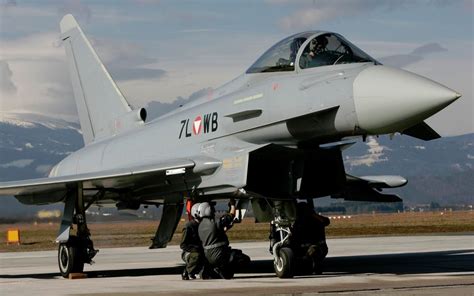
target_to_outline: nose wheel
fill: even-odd
[[[291,248],[286,247],[282,247],[279,251],[277,255],[274,255],[274,268],[276,275],[280,278],[292,278],[294,275],[295,256]]]
[[[291,222],[287,220],[277,217],[271,224],[271,243],[270,250],[274,257],[274,268],[276,275],[280,278],[292,278],[295,273],[296,258],[292,249],[289,241],[291,234]]]

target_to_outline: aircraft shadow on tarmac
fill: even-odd
[[[361,274],[387,274],[406,275],[440,273],[454,273],[474,272],[474,250],[461,250],[415,253],[373,255],[336,257],[330,257],[325,260],[322,275],[311,275],[315,277],[326,277]],[[145,268],[139,269],[103,270],[97,271],[86,271],[89,278],[96,278],[142,276],[169,275],[174,274],[179,275],[184,267],[179,265],[174,267]],[[235,274],[239,278],[268,278],[275,277],[274,273],[272,260],[257,260],[251,262],[249,266]],[[59,277],[59,273],[46,273],[42,274],[0,275],[0,278],[24,278],[51,279]]]

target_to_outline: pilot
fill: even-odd
[[[325,36],[317,36],[317,37],[310,41],[310,42],[306,47],[304,50],[300,59],[300,67],[304,69],[304,68],[308,68],[312,67],[319,66],[319,63],[315,60],[314,60],[317,55],[322,53],[327,50],[326,49],[328,42],[327,37]]]
[[[199,236],[202,242],[205,257],[211,269],[208,276],[212,277],[213,272],[218,278],[228,279],[232,278],[237,267],[249,263],[250,259],[247,255],[243,254],[241,250],[233,249],[229,246],[229,241],[226,232],[232,227],[236,211],[235,206],[235,200],[231,199],[229,202],[229,212],[218,219],[215,218],[215,210],[213,205],[207,202],[201,203],[198,209],[198,214],[201,220],[199,227]]]
[[[304,257],[310,260],[313,274],[322,274],[322,263],[328,253],[328,248],[326,243],[325,228],[330,224],[330,220],[326,217],[316,214],[312,206],[304,202],[297,203],[297,210],[296,219],[293,228],[293,242],[301,251]]]
[[[180,247],[182,250],[182,259],[185,263],[185,268],[182,274],[182,279],[184,280],[195,279],[197,274],[203,269],[204,254],[201,241],[198,233],[199,221],[197,216],[197,212],[200,204],[197,203],[192,206],[191,211],[191,220],[186,223],[183,229],[182,236]]]
[[[313,57],[325,51],[328,43],[327,37],[323,35],[317,37],[311,41],[312,45],[312,48],[310,48],[310,55]]]

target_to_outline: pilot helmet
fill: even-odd
[[[208,217],[212,217],[214,212],[213,209],[213,208],[210,203],[206,202],[204,202],[199,205],[197,212],[198,217],[201,218]]]
[[[192,207],[190,213],[191,215],[194,219],[199,218],[198,215],[198,210],[200,203],[195,203]]]
[[[319,50],[325,49],[328,43],[327,37],[325,35],[321,35],[315,38],[316,42],[316,49]]]

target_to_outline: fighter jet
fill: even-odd
[[[292,228],[282,221],[291,221],[295,199],[307,199],[311,204],[313,199],[328,196],[347,200],[389,202],[402,200],[395,194],[382,194],[383,189],[404,186],[408,181],[401,176],[352,176],[345,173],[341,151],[349,147],[354,139],[375,135],[400,133],[426,140],[436,139],[440,136],[423,121],[461,97],[459,93],[427,78],[400,69],[384,66],[339,34],[325,31],[307,31],[287,37],[268,49],[246,72],[209,94],[147,123],[145,109],[132,107],[117,86],[72,15],[65,15],[60,23],[61,36],[65,49],[85,147],[71,154],[54,166],[47,178],[0,183],[0,195],[13,195],[23,204],[41,204],[64,203],[64,211],[57,240],[59,271],[65,277],[74,272],[81,272],[96,254],[87,225],[85,212],[91,205],[112,204],[121,209],[138,209],[140,205],[163,206],[163,214],[151,248],[165,247],[170,240],[182,215],[185,203],[234,198],[238,200],[239,218],[247,207],[251,205],[257,222],[273,221],[282,238],[274,248],[275,270],[279,277],[291,277],[294,273],[290,247],[286,244]]]

